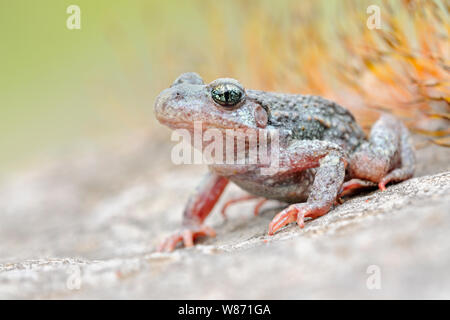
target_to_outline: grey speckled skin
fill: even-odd
[[[239,82],[233,79],[218,79],[206,85],[196,73],[186,73],[178,77],[171,87],[161,92],[155,103],[155,114],[160,122],[174,129],[182,128],[192,130],[194,121],[201,121],[205,129],[264,130],[268,132],[276,129],[279,134],[279,146],[278,153],[280,169],[272,174],[260,174],[261,165],[230,165],[218,164],[210,165],[210,172],[185,209],[183,229],[162,243],[160,250],[173,250],[179,241],[183,241],[186,246],[191,246],[195,237],[201,235],[215,235],[212,230],[202,225],[203,221],[212,209],[230,180],[254,196],[283,201],[292,204],[277,215],[269,226],[269,235],[287,224],[296,221],[300,227],[304,227],[304,217],[315,218],[327,213],[335,202],[337,197],[354,189],[378,185],[383,190],[388,182],[401,181],[412,177],[414,170],[414,153],[410,143],[407,129],[400,121],[389,115],[383,115],[373,127],[368,139],[349,111],[333,102],[317,96],[275,93],[253,90],[245,90]]]

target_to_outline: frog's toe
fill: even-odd
[[[177,247],[178,243],[182,242],[185,247],[191,247],[194,245],[194,241],[197,237],[206,236],[215,237],[216,233],[211,227],[205,226],[201,226],[194,229],[184,229],[175,233],[167,238],[158,246],[157,250],[160,252],[166,251],[171,252]]]
[[[181,235],[180,234],[176,234],[167,238],[161,242],[157,249],[157,251],[161,252],[168,251],[173,251],[179,242],[183,239]]]
[[[355,190],[357,190],[372,187],[376,187],[376,183],[375,183],[371,181],[358,179],[351,179],[343,184],[339,192],[338,196],[341,197],[345,196],[351,193]]]
[[[269,228],[268,235],[272,235],[280,229],[286,225],[296,221],[300,210],[300,205],[298,204],[293,204],[276,215],[273,219],[269,225]]]
[[[329,211],[330,207],[330,203],[299,203],[297,204],[292,204],[287,208],[276,215],[272,221],[269,226],[269,230],[268,234],[273,235],[276,231],[280,229],[284,226],[295,221],[301,229],[305,227],[304,220],[306,218],[310,218],[314,219],[319,217],[325,214]]]
[[[227,216],[226,211],[229,206],[239,202],[243,202],[249,200],[251,200],[257,198],[256,196],[250,195],[245,195],[238,198],[232,199],[227,201],[223,206],[221,210],[221,213],[224,219],[227,219]]]
[[[259,215],[261,207],[268,201],[268,199],[262,198],[260,198],[260,199],[256,205],[255,204],[254,211],[254,215],[257,216]]]
[[[386,191],[386,185],[391,182],[398,182],[406,180],[412,177],[414,172],[413,168],[409,167],[401,167],[403,168],[399,168],[395,169],[388,174],[384,177],[381,180],[378,185],[380,190],[384,191],[385,189]]]

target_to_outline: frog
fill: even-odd
[[[245,164],[214,163],[208,165],[208,172],[196,190],[190,197],[184,209],[181,228],[162,241],[158,247],[158,251],[172,251],[179,246],[193,247],[198,237],[216,237],[215,229],[203,223],[216,205],[229,183],[233,183],[248,193],[243,199],[261,199],[257,206],[268,200],[277,200],[287,206],[276,214],[268,226],[268,236],[272,236],[286,226],[295,222],[301,228],[305,228],[305,222],[325,215],[338,205],[341,197],[369,187],[379,188],[383,192],[389,183],[396,183],[409,179],[414,175],[415,155],[409,131],[402,121],[391,114],[383,113],[371,128],[367,136],[350,111],[337,103],[317,95],[270,92],[245,88],[238,80],[230,78],[220,78],[206,84],[196,72],[188,72],[180,75],[169,88],[165,89],[157,96],[154,106],[155,116],[160,123],[174,130],[183,129],[193,132],[194,123],[201,122],[204,130],[212,128],[224,132],[228,130],[254,130],[277,133],[277,147],[273,153],[277,158],[278,170],[262,173],[262,167],[267,168],[267,163]]]

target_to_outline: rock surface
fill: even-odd
[[[130,140],[118,142],[119,147],[72,154],[24,173],[7,177],[0,187],[0,298],[61,298],[218,299],[402,298],[450,298],[450,160],[450,150],[431,145],[419,151],[416,178],[390,187],[384,192],[372,191],[350,198],[327,215],[307,223],[302,231],[294,223],[271,237],[266,236],[268,225],[280,204],[268,202],[260,216],[254,217],[252,213],[253,202],[238,204],[230,208],[227,222],[215,211],[206,222],[217,230],[217,238],[203,240],[194,248],[177,250],[172,253],[156,253],[155,248],[159,241],[179,226],[183,206],[205,170],[203,166],[175,166],[170,163],[170,143],[159,144],[144,136],[135,136]],[[243,193],[233,185],[222,198],[220,203]]]

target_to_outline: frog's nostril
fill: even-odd
[[[175,100],[179,100],[183,99],[183,97],[181,93],[182,92],[176,91],[174,95],[173,96]]]

